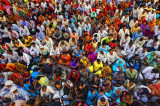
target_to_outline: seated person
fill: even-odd
[[[52,59],[57,60],[58,60],[58,59],[60,56],[60,51],[56,44],[54,44],[50,51],[50,57],[51,55]]]
[[[104,106],[102,105],[106,106],[109,106],[108,98],[106,96],[102,96],[102,97],[98,99],[97,106]]]
[[[112,103],[116,103],[115,102],[119,104],[121,103],[120,97],[122,96],[122,92],[121,88],[115,87],[114,86],[112,94],[110,95],[112,95],[111,98]]]
[[[69,41],[69,46],[72,51],[76,49],[77,47],[77,40],[74,38],[70,38]]]
[[[103,67],[102,78],[105,79],[103,78],[108,78],[110,81],[112,78],[111,74],[112,76],[112,71],[110,67],[111,66],[105,66],[107,67]]]
[[[126,33],[124,37],[121,37],[120,42],[120,46],[121,48],[125,47],[126,44],[129,44],[130,40],[130,36],[127,34]]]
[[[62,40],[62,41],[59,42],[58,47],[59,48],[61,53],[66,52],[69,50],[69,45],[67,41]]]
[[[87,81],[89,76],[89,74],[85,66],[82,66],[80,72],[80,77],[81,75],[80,81],[83,82]]]
[[[119,58],[116,52],[111,49],[107,55],[106,57],[107,59],[108,65],[113,65]]]
[[[80,78],[80,73],[78,71],[74,70],[73,70],[69,73],[68,80],[69,80],[74,84],[72,85],[76,85],[78,82]]]
[[[135,53],[136,55],[137,53],[142,61],[146,58],[146,57],[148,53],[147,51],[147,47],[142,47],[144,48],[139,48]]]
[[[109,47],[111,47],[111,49],[114,49],[112,50],[117,51],[117,44],[115,40],[114,40],[109,43]]]
[[[101,39],[101,44],[103,44],[103,41],[107,46],[113,39],[113,35],[111,34],[108,35],[110,36],[107,36]]]
[[[98,53],[94,52],[91,52],[93,53],[89,55],[88,58],[93,64],[95,61],[96,61]]]
[[[98,60],[99,58],[101,62],[102,61],[104,63],[106,63],[107,57],[106,53],[105,52],[101,50],[98,54],[97,57]]]
[[[126,73],[127,79],[136,81],[137,77],[137,71],[138,70],[134,69],[134,66],[130,66],[129,69],[126,69]]]
[[[65,52],[63,53],[65,54],[62,54],[60,59],[59,62],[59,63],[63,65],[67,65],[67,67],[70,63],[71,56]]]
[[[123,83],[123,87],[129,91],[130,91],[134,92],[136,88],[136,84],[135,84],[134,80],[125,80],[124,85]]]
[[[94,48],[91,42],[87,43],[89,44],[86,44],[85,48],[83,49],[85,49],[85,53],[88,54],[92,54],[90,53],[94,52]]]
[[[151,39],[147,42],[146,47],[148,48],[148,52],[155,51],[157,51],[159,46],[158,38],[153,38],[155,39]]]
[[[76,56],[77,58],[81,58],[82,56],[82,49],[81,51],[79,47],[78,47],[75,49],[74,50],[72,53],[72,56]]]
[[[32,43],[32,37],[30,36],[24,35],[25,42],[25,46],[28,47],[30,47]]]
[[[110,47],[104,43],[98,48],[97,52],[96,50],[97,54],[99,52],[102,50],[103,51],[107,54],[110,49]]]
[[[97,90],[93,88],[90,88],[92,89],[88,91],[87,96],[87,104],[90,105],[95,105],[98,100],[100,97],[100,96]]]
[[[144,64],[148,66],[157,67],[156,60],[157,56],[156,58],[156,52],[152,52],[148,54],[145,59]]]
[[[143,84],[143,82],[146,83],[146,82],[149,83],[153,83],[157,82],[157,81],[159,77],[159,70],[153,67],[149,66],[147,67],[139,74],[139,78],[142,82]]]
[[[124,72],[126,71],[126,63],[123,59],[119,59],[119,61],[118,59],[112,67],[113,72],[121,71]]]
[[[112,82],[112,84],[119,86],[122,85],[125,80],[125,74],[120,71],[113,73]]]
[[[135,70],[136,69],[138,71],[140,71],[142,66],[142,63],[140,58],[138,54],[135,54],[135,56],[133,56],[128,60],[127,67],[129,67],[133,66]]]
[[[76,56],[73,56],[72,61],[71,60],[70,64],[71,69],[75,70],[73,69],[78,69],[79,65],[79,60],[80,59],[76,58]]]
[[[38,94],[40,93],[39,90],[35,90],[33,84],[32,85],[29,79],[25,79],[27,80],[24,80],[24,89],[30,93],[30,95],[34,97],[34,99],[37,95]]]
[[[121,99],[121,106],[131,105],[133,102],[133,96],[132,92],[123,92]]]
[[[93,75],[89,80],[90,86],[89,84],[90,88],[94,88],[98,91],[100,87],[100,80],[98,76],[99,75]]]
[[[89,72],[93,72],[95,74],[101,75],[102,73],[103,65],[101,61],[99,60],[101,59],[97,59],[92,66],[91,66],[87,68],[91,71]]]

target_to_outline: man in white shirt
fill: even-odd
[[[57,59],[60,55],[60,51],[56,44],[54,44],[52,49],[50,51],[50,55],[53,59]]]
[[[78,24],[76,24],[74,29],[79,36],[80,37],[82,37],[82,31],[81,26],[80,28]]]
[[[121,19],[121,22],[122,24],[125,20],[128,25],[129,21],[129,17],[126,13],[125,16],[124,15]]]
[[[134,43],[134,44],[136,48],[136,49],[143,48],[141,47],[145,44],[146,40],[145,37],[140,37],[136,39]]]
[[[133,55],[135,51],[135,44],[134,46],[133,42],[129,42],[131,43],[125,45],[124,48],[123,52],[122,50],[121,53],[123,56],[127,56],[128,58],[128,59],[133,56]]]
[[[91,25],[88,20],[84,26],[84,31],[86,31],[90,32],[91,28]]]
[[[98,33],[101,37],[102,38],[106,37],[108,34],[105,30],[102,29],[104,28],[100,28],[100,31],[99,29]]]
[[[54,43],[52,39],[50,37],[46,36],[45,35],[45,39],[43,39],[42,44],[46,44],[44,45],[47,46],[49,49],[50,51],[51,49],[52,48]]]
[[[43,7],[43,9],[47,8],[47,2],[46,4],[45,0],[42,1],[44,2],[41,2],[41,7]]]
[[[127,29],[125,25],[121,30],[120,28],[118,35],[119,33],[119,38],[123,38],[125,35],[126,34],[130,35],[130,33],[128,29]]]
[[[158,38],[154,38],[156,39],[152,39],[147,42],[146,47],[148,47],[148,51],[154,51],[158,50],[159,45]]]
[[[43,101],[47,103],[52,101],[54,93],[54,91],[52,87],[50,86],[43,86],[40,91],[40,94]]]
[[[122,49],[126,44],[129,44],[130,40],[130,36],[127,34],[124,35],[126,36],[120,39],[120,45]]]
[[[116,52],[111,49],[109,53],[107,53],[107,59],[108,65],[110,65],[117,61],[119,58]]]
[[[139,75],[140,80],[141,80],[148,83],[153,83],[157,82],[157,80],[159,77],[159,70],[153,67],[149,66],[145,68]]]
[[[70,36],[72,33],[72,31],[70,27],[67,26],[69,25],[65,25],[65,30]]]
[[[19,57],[17,52],[10,50],[7,51],[7,57],[6,55],[8,62],[9,63],[13,63],[19,61]]]
[[[129,24],[129,25],[131,29],[134,25],[135,27],[135,24],[138,24],[138,20],[134,19],[132,19]]]
[[[41,32],[45,32],[45,27],[39,23],[37,26],[37,30],[38,28],[40,32],[43,31]]]
[[[30,55],[32,55],[34,57],[39,55],[39,51],[40,49],[38,45],[37,45],[33,42],[30,49]]]
[[[145,59],[146,55],[147,57],[148,52],[147,51],[147,47],[142,47],[144,48],[140,48],[134,53],[137,54],[138,54],[141,60]]]
[[[18,53],[18,54],[20,58],[20,62],[24,63],[28,66],[29,66],[31,58],[31,56],[25,53],[19,52]]]
[[[29,36],[30,34],[29,29],[25,26],[22,24],[20,28],[20,36],[24,36],[25,35]]]
[[[48,47],[46,46],[44,46],[40,45],[40,49],[39,54],[44,56],[48,55],[49,51]]]
[[[139,10],[137,5],[132,9],[133,13],[133,18],[137,18],[139,14]]]
[[[98,60],[99,58],[101,62],[102,61],[104,63],[106,63],[107,57],[106,53],[105,52],[101,50],[98,54],[97,57]]]

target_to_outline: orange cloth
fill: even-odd
[[[64,53],[61,57],[61,59],[59,61],[60,65],[61,64],[65,63],[63,64],[68,65],[70,64],[70,62],[71,57],[68,53],[65,57],[64,55]]]

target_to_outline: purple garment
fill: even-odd
[[[143,33],[144,29],[148,28],[148,25],[144,26],[142,23],[140,27],[141,28]]]
[[[93,64],[97,58],[97,53],[96,52],[92,52],[91,56],[90,54],[89,57],[91,60]]]
[[[143,35],[148,37],[149,39],[154,38],[152,37],[156,34],[155,33],[153,30],[151,33],[150,29],[148,29],[144,31],[143,34]]]

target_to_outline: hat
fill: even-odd
[[[5,82],[5,86],[10,85],[14,84],[13,83],[13,81],[12,80],[8,80]]]
[[[102,101],[100,102],[105,102],[107,100],[103,97],[102,96],[100,100]]]
[[[14,86],[10,89],[11,94],[12,93],[16,90],[18,89],[16,88],[18,87]]]

